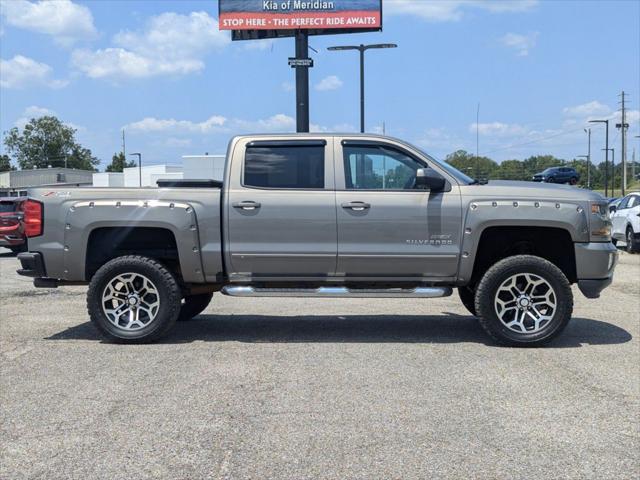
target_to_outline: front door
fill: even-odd
[[[337,178],[345,181],[336,192],[338,227],[338,255],[337,274],[349,277],[372,277],[414,280],[425,278],[455,276],[460,246],[461,206],[457,185],[448,185],[448,191],[431,193],[427,190],[415,188],[416,169],[429,167],[425,161],[402,149],[389,145],[345,140],[337,147],[336,164]]]
[[[230,265],[231,278],[269,277],[285,280],[292,277],[320,278],[335,274],[337,250],[332,141],[321,140],[284,140],[241,142],[235,148],[230,174],[227,200],[228,236],[227,258]]]

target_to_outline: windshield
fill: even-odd
[[[469,184],[476,183],[476,180],[468,176],[457,169],[448,163],[437,159],[431,155],[421,150],[419,151],[431,161],[438,164],[458,181],[464,184]]]

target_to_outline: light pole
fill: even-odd
[[[609,133],[609,120],[607,119],[605,120],[590,120],[589,123],[605,123],[606,127],[605,150],[605,197],[608,197],[608,155],[609,149],[608,145]]]
[[[142,179],[141,160],[141,153],[131,153],[130,156],[137,156],[138,158],[139,178],[139,187],[142,187]]]
[[[360,130],[363,134],[365,130],[365,96],[364,89],[365,91],[364,74],[364,54],[366,50],[372,49],[393,48],[397,48],[397,44],[375,44],[365,45],[361,44],[357,46],[340,46],[328,47],[328,51],[358,50],[360,54]]]

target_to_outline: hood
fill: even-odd
[[[581,201],[606,202],[605,197],[598,193],[593,191],[568,185],[549,183],[542,183],[522,181],[496,180],[490,180],[487,184],[481,185],[469,185],[461,187],[463,195],[467,194],[475,196],[496,197],[529,198],[535,198],[541,200],[548,200],[565,199]]]

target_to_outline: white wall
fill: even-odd
[[[124,174],[117,172],[101,172],[93,174],[93,187],[124,187]]]
[[[183,156],[184,179],[206,179],[223,180],[225,163],[225,155],[190,155],[188,156]]]
[[[158,175],[173,174],[182,174],[182,166],[155,165],[142,166],[142,186],[151,187],[158,187],[153,178],[157,179],[161,177],[153,177]],[[138,167],[124,168],[124,187],[139,187],[139,171]]]

